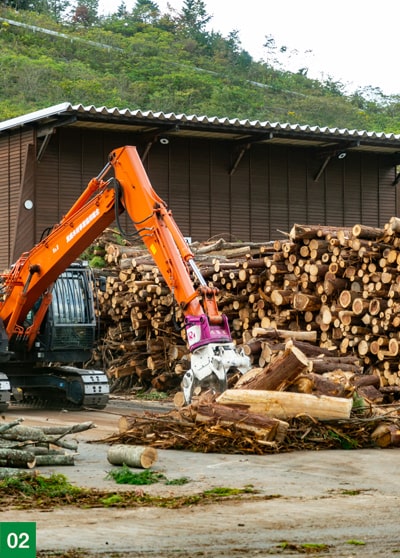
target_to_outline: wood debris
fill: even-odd
[[[65,466],[74,465],[74,459],[79,443],[74,439],[64,438],[68,435],[87,430],[95,426],[91,421],[67,426],[52,426],[38,427],[21,425],[24,419],[20,418],[13,421],[0,424],[0,477],[9,476],[19,469],[33,469],[38,466],[52,465],[59,466]]]
[[[253,370],[246,377],[229,379],[229,388],[284,392],[355,401],[350,417],[338,419],[334,430],[326,421],[306,413],[307,418],[287,417],[288,426],[285,440],[293,440],[293,429],[302,431],[302,420],[309,423],[299,440],[309,443],[311,438],[324,446],[334,438],[358,436],[355,444],[398,445],[398,405],[400,390],[400,220],[394,217],[381,229],[358,224],[351,227],[316,226],[295,224],[285,240],[266,243],[229,243],[222,240],[192,246],[196,260],[207,281],[219,289],[219,308],[228,317],[234,340],[251,359]],[[182,375],[190,366],[183,330],[177,331],[175,326],[182,318],[156,267],[144,250],[136,247],[117,247],[109,242],[106,248],[106,257],[110,266],[106,280],[107,287],[101,298],[101,318],[106,327],[103,341],[94,358],[107,369],[116,389],[153,388],[172,392],[178,390]],[[238,430],[237,424],[228,425],[222,416],[214,424],[171,416],[146,435],[147,442],[168,447],[164,426],[168,426],[173,447],[191,445],[195,448],[233,448],[232,439],[238,444],[237,451],[253,451],[260,442],[282,447],[282,443],[272,439],[257,440],[257,434]],[[204,439],[205,432],[225,433],[217,442]],[[366,415],[353,414],[360,405]],[[246,437],[253,442],[244,445],[238,440]],[[143,441],[141,435],[135,434],[137,444]],[[250,412],[245,404],[240,410]],[[326,434],[316,435],[316,429]],[[194,430],[198,439],[192,439]]]

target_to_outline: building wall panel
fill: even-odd
[[[267,155],[267,151],[259,146],[254,146],[251,151],[249,175],[250,189],[249,195],[250,199],[250,235],[249,240],[256,242],[263,242],[265,239],[270,238],[271,212],[270,187],[269,180],[269,158]]]
[[[229,198],[230,204],[231,224],[230,228],[233,241],[234,240],[246,242],[251,237],[250,228],[250,197],[251,185],[249,179],[250,154],[248,150],[241,160],[240,163],[230,178],[230,194]]]
[[[209,145],[204,146],[196,140],[190,141],[190,150],[189,154],[190,160],[190,172],[189,195],[190,210],[189,217],[188,236],[190,230],[194,238],[207,238],[211,237],[210,216],[211,199],[210,188],[210,158]]]
[[[344,226],[345,222],[344,207],[345,192],[344,191],[344,175],[343,160],[337,160],[333,159],[328,165],[325,172],[324,179],[320,181],[321,185],[325,188],[325,206],[326,224],[333,226]]]
[[[324,160],[312,150],[266,144],[254,145],[244,154],[231,176],[229,172],[235,159],[235,148],[231,142],[197,139],[171,138],[168,144],[155,143],[150,146],[135,134],[64,127],[56,130],[35,169],[36,176],[27,178],[28,183],[35,181],[35,205],[33,223],[22,228],[23,213],[18,209],[22,199],[22,186],[27,145],[36,143],[32,132],[0,138],[0,162],[4,170],[0,178],[0,233],[5,240],[0,252],[1,267],[9,265],[14,246],[20,248],[12,233],[19,227],[27,249],[40,239],[44,230],[58,222],[78,197],[92,177],[97,175],[106,163],[109,152],[114,148],[129,144],[138,146],[139,154],[146,153],[144,165],[155,190],[169,206],[180,229],[196,242],[219,236],[247,241],[266,241],[281,238],[289,231],[295,222],[349,226],[359,223],[374,226],[383,226],[393,214],[398,204],[397,188],[393,186],[394,174],[393,163],[387,158],[371,153],[351,152],[342,160],[332,158],[316,182],[315,178]],[[121,221],[126,231],[134,231],[129,218],[125,215]]]
[[[29,143],[34,144],[34,133],[28,129],[17,133],[3,136],[0,140],[0,162],[2,171],[0,175],[0,265],[1,269],[7,268],[12,263],[14,258],[13,251],[15,240],[18,235],[27,235],[32,238],[32,231],[27,230],[27,223],[18,223],[18,217],[20,205],[22,197],[21,190],[21,185]]]
[[[361,193],[360,158],[358,154],[350,154],[344,161],[344,181],[345,187],[344,196],[345,200],[344,207],[344,225],[350,227],[357,223],[361,223],[361,202],[362,198]]]
[[[308,154],[306,150],[302,150],[290,148],[288,152],[288,201],[288,224],[290,229],[294,223],[304,223],[304,219],[307,212],[307,192],[308,180],[307,175],[308,161],[307,163]]]
[[[215,142],[210,147],[211,154],[210,157],[210,190],[211,194],[210,221],[209,232],[208,237],[221,237],[229,240],[232,233],[231,226],[232,220],[231,216],[230,197],[230,179],[228,171],[230,161],[228,144],[222,143]],[[193,237],[194,240],[201,240],[202,237],[197,238]]]
[[[287,232],[291,226],[289,223],[289,184],[288,161],[288,153],[287,148],[279,149],[275,147],[269,151],[269,165],[270,171],[269,175],[271,212],[270,211],[271,233],[272,238],[282,238],[282,231]]]

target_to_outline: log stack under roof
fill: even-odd
[[[382,229],[357,225],[350,227],[294,225],[286,240],[264,243],[249,243],[227,242],[222,239],[192,246],[196,261],[206,279],[220,290],[219,309],[228,316],[234,341],[250,356],[254,367],[266,367],[281,349],[283,342],[289,337],[314,351],[314,374],[332,373],[336,370],[357,376],[364,375],[374,376],[372,384],[382,394],[395,397],[400,388],[399,342],[400,306],[400,219],[392,218]],[[103,327],[103,338],[94,354],[92,364],[105,367],[116,388],[149,387],[162,391],[178,389],[183,374],[190,365],[182,324],[182,315],[157,268],[143,246],[121,246],[109,241],[109,234],[105,246],[107,267],[97,273],[106,277],[106,291],[98,290],[99,314]]]

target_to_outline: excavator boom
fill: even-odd
[[[248,359],[233,345],[226,317],[219,312],[216,299],[217,290],[207,285],[194,261],[194,256],[165,203],[154,191],[135,147],[125,146],[111,151],[107,164],[97,177],[92,179],[85,190],[62,219],[45,238],[28,252],[23,254],[8,273],[3,276],[3,295],[0,304],[0,319],[12,349],[16,339],[20,348],[24,343],[27,352],[32,351],[52,300],[51,291],[56,280],[82,253],[122,212],[126,210],[138,234],[150,253],[184,314],[188,345],[191,352],[191,369],[186,373],[182,384],[186,402],[190,401],[195,386],[216,380],[218,390],[225,390],[227,372],[232,369],[247,370],[249,366]],[[26,319],[36,305],[34,319],[27,326]],[[194,287],[194,281],[198,281],[198,287]]]

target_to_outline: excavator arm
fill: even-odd
[[[115,176],[121,187],[123,204],[174,296],[184,313],[187,343],[191,352],[191,369],[185,373],[182,384],[185,402],[190,403],[195,386],[210,385],[220,391],[226,390],[227,374],[230,370],[248,371],[250,365],[249,359],[233,344],[226,315],[219,313],[216,300],[217,289],[208,286],[194,260],[194,256],[174,220],[164,201],[157,195],[152,186],[134,147],[127,146],[114,150],[110,155],[110,163],[114,170]],[[192,275],[197,279],[199,286],[195,290]]]
[[[86,189],[52,232],[29,252],[22,255],[7,275],[3,275],[3,296],[0,305],[0,315],[9,339],[25,343],[28,351],[33,345],[51,300],[51,289],[58,276],[109,226],[122,211],[126,210],[138,234],[152,256],[164,279],[184,313],[187,342],[191,353],[191,369],[185,374],[182,384],[185,401],[189,403],[196,385],[215,384],[219,391],[225,390],[228,370],[235,369],[245,372],[249,367],[249,359],[238,350],[232,341],[226,316],[219,312],[216,299],[217,290],[207,285],[194,260],[194,256],[163,200],[154,191],[135,147],[126,146],[111,151],[107,164],[97,177],[91,180]],[[39,299],[41,303],[30,326],[25,326],[25,318]],[[199,285],[195,289],[193,276]],[[105,178],[111,170],[113,177]]]

